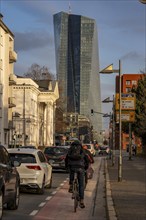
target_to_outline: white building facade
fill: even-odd
[[[54,115],[56,103],[56,101],[59,97],[58,87],[58,83],[49,81],[48,88],[49,89],[45,90],[39,89],[39,85],[29,78],[17,78],[17,82],[16,85],[12,85],[12,93],[16,100],[16,107],[13,108],[12,126],[10,138],[10,145],[13,147],[17,147],[23,145],[33,145],[37,147],[40,146],[48,146],[54,144],[55,134],[55,125],[54,121],[55,119]]]
[[[38,84],[31,79],[18,77],[14,73],[14,63],[17,59],[17,54],[14,50],[14,36],[13,34],[4,23],[2,19],[2,15],[0,13],[0,145],[4,145],[6,147],[17,147],[21,145],[28,145],[43,146],[52,145],[55,141],[55,130],[54,125],[56,100],[59,98],[58,85],[57,81],[49,82],[47,89],[40,89]]]
[[[11,89],[9,86],[9,77],[13,78],[14,72],[14,61],[15,63],[17,59],[17,55],[14,49],[14,36],[13,34],[3,22],[2,20],[2,16],[0,13],[0,144],[5,145],[3,146],[8,146],[9,138],[9,120],[11,116],[12,112],[12,109],[15,105],[15,100],[11,95]]]

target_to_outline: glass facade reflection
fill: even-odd
[[[64,112],[76,112],[82,115],[84,115],[90,118],[92,122],[93,126],[95,130],[102,130],[102,118],[100,114],[95,114],[93,118],[91,115],[91,109],[94,109],[94,111],[101,112],[101,101],[100,86],[99,65],[99,61],[97,39],[97,33],[95,20],[83,16],[70,14],[63,12],[61,12],[54,15],[54,31],[55,41],[56,63],[57,78],[60,83],[61,87],[60,95],[63,101]]]

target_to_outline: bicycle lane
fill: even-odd
[[[69,220],[67,219],[74,220],[83,220],[81,219],[87,220],[91,220],[96,218],[93,214],[94,210],[94,206],[96,195],[95,196],[97,183],[99,172],[101,164],[101,158],[98,158],[92,166],[93,166],[94,170],[94,174],[92,179],[88,181],[87,188],[86,186],[85,193],[85,204],[86,208],[82,209],[78,206],[76,214],[73,209],[74,209],[73,206],[74,202],[71,197],[72,195],[73,194],[69,193],[68,192],[69,185],[67,180],[62,187],[58,190],[50,200],[46,202],[45,206],[41,208],[37,214],[33,217],[33,220]]]

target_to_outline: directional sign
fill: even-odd
[[[135,105],[136,101],[135,94],[133,93],[122,93],[121,96],[121,110],[135,110]],[[116,96],[116,110],[119,110],[119,93],[117,93]]]
[[[130,122],[134,122],[135,120],[135,111],[122,111],[121,114],[121,121]],[[116,111],[116,122],[119,122],[119,111]]]

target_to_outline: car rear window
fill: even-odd
[[[49,154],[53,155],[56,154],[54,155],[58,154],[62,154],[67,153],[67,149],[63,148],[56,147],[58,148],[54,147],[49,147],[51,148],[46,148],[44,152],[45,154]]]
[[[36,160],[34,155],[30,154],[18,154],[10,153],[10,156],[12,160],[17,160],[21,162],[22,163],[36,163]]]

